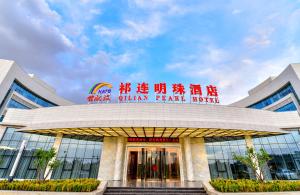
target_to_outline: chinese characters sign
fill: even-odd
[[[128,82],[121,82],[118,87],[118,93],[116,102],[122,103],[129,102],[154,102],[177,103],[182,103],[186,102],[195,103],[200,103],[219,104],[219,96],[218,91],[216,86],[212,85],[203,86],[199,84],[191,84],[190,83],[188,87],[181,83],[175,83],[168,85],[163,82],[150,85],[150,83],[142,82],[135,84]],[[89,103],[107,103],[111,102],[112,85],[108,83],[98,83],[91,88],[87,99]]]

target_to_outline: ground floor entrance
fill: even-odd
[[[137,179],[146,180],[161,180],[165,179],[180,180],[180,172],[179,157],[178,148],[150,147],[141,147],[137,148],[129,148],[128,151],[127,179],[128,180],[139,180]]]

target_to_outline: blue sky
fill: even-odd
[[[222,104],[227,104],[235,101],[247,95],[247,91],[270,76],[279,74],[288,64],[300,62],[300,0],[294,0],[269,0],[229,1],[184,0],[180,1],[166,0],[83,0],[79,1],[63,0],[18,0],[14,1],[0,1],[0,28],[0,58],[15,60],[20,65],[28,72],[35,74],[56,88],[59,95],[78,103],[84,103],[89,89],[94,83],[104,81],[113,83],[115,90],[117,90],[119,82],[123,81],[152,83],[164,81],[168,83],[199,83],[203,85],[214,84],[218,86]]]

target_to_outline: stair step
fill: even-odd
[[[183,190],[173,189],[154,189],[156,190],[152,189],[122,189],[124,190],[116,189],[107,189],[107,191],[125,191],[123,192],[128,191],[140,191],[144,192],[149,191],[158,191],[156,192],[165,191],[180,191],[178,192],[183,191],[206,191],[203,189],[187,189]]]
[[[155,190],[192,190],[190,189],[195,190],[204,190],[204,188],[196,188],[178,187],[173,188],[169,187],[108,187],[105,189],[120,190],[148,190],[146,189]]]
[[[169,192],[163,193],[160,192],[159,194],[156,192],[151,193],[137,192],[105,192],[104,195],[142,195],[140,194],[147,195],[151,195],[155,194],[159,195],[160,194],[164,194],[169,195],[174,194],[173,192]],[[188,195],[207,195],[206,193],[200,192],[182,192],[177,194]]]
[[[180,194],[185,195],[207,195],[206,190],[205,192],[204,188],[190,188],[182,187],[184,188],[176,187],[174,188],[158,187],[112,187],[107,187],[106,191],[105,191],[104,195],[155,195],[153,194],[157,195],[161,194],[166,195],[176,195]]]
[[[133,192],[136,193],[175,193],[177,194],[180,193],[178,194],[183,193],[207,193],[204,191],[152,191],[148,190],[150,191],[105,191],[108,193],[133,193]]]

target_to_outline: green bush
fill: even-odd
[[[264,182],[260,182],[256,180],[244,179],[237,180],[225,179],[215,179],[210,182],[210,183],[217,191],[224,192],[269,192],[290,191],[300,191],[300,181],[275,180],[271,181]]]
[[[0,190],[10,190],[29,191],[46,191],[67,192],[90,192],[96,190],[98,186],[101,182],[95,179],[66,179],[64,180],[51,180],[43,181],[31,180],[17,181],[9,182],[5,180],[4,181],[0,181]]]

